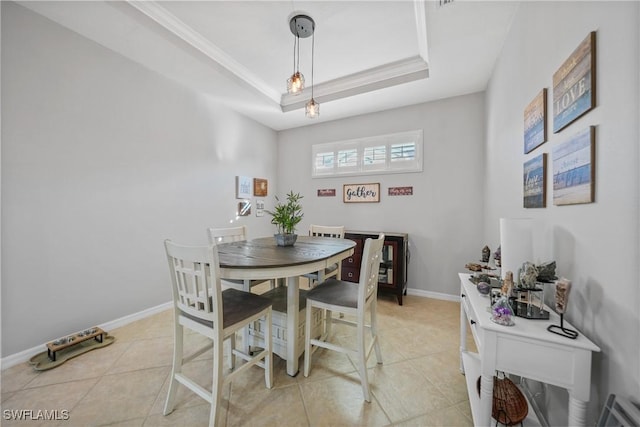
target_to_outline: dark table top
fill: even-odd
[[[355,246],[355,242],[348,239],[302,236],[298,236],[295,246],[283,247],[277,246],[274,237],[266,237],[243,241],[218,244],[218,250],[221,268],[263,268],[292,266],[321,261],[350,250]]]

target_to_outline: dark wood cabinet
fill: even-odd
[[[384,232],[385,236],[385,241],[382,252],[382,260],[380,264],[378,290],[380,292],[388,292],[396,295],[399,305],[402,305],[402,296],[406,295],[407,279],[407,270],[409,258],[408,249],[408,234],[402,233],[390,233]],[[342,261],[341,272],[341,278],[346,281],[359,282],[361,259],[365,240],[368,238],[377,238],[379,233],[375,232],[345,231],[345,238],[350,239],[357,243],[352,256]]]

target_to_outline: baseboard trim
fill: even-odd
[[[407,288],[407,293],[408,295],[424,297],[436,299],[456,302],[460,302],[460,297],[457,295],[446,294],[442,293],[422,290],[419,289]]]
[[[135,321],[140,320],[168,309],[172,307],[172,302],[171,301],[143,310],[139,312],[116,319],[99,325],[95,325],[108,332],[109,330],[124,326]],[[45,350],[46,343],[25,350],[5,357],[0,360],[0,370],[4,370],[11,367],[27,361],[35,355]]]

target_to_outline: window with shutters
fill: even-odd
[[[407,132],[326,143],[312,145],[312,177],[316,178],[346,175],[365,175],[391,173],[398,173],[421,172],[423,163],[422,157],[423,137],[422,129]]]

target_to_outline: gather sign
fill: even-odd
[[[380,183],[367,183],[365,184],[343,184],[343,203],[365,203],[380,202]]]

